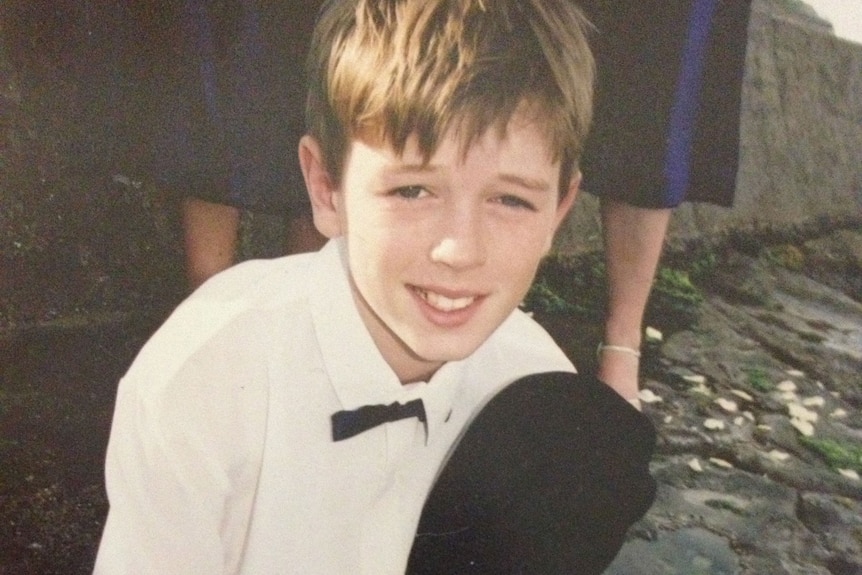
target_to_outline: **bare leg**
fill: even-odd
[[[620,202],[610,200],[602,202],[602,217],[608,280],[608,311],[604,333],[604,344],[639,349],[641,344],[643,316],[661,254],[671,213],[671,209],[655,209],[641,208]],[[617,350],[604,350],[599,357],[599,377],[626,399],[637,398],[639,360],[635,355]]]
[[[183,221],[187,279],[190,289],[194,290],[211,276],[231,266],[235,262],[240,213],[236,207],[213,203],[194,198],[187,198],[183,203]]]

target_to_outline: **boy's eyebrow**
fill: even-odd
[[[544,192],[551,190],[551,185],[547,182],[545,180],[526,177],[515,174],[504,173],[499,175],[500,179],[507,182],[533,191]]]
[[[401,164],[388,168],[386,171],[396,175],[400,174],[421,173],[425,173],[438,171],[440,168],[432,164],[422,163],[417,163],[413,164]]]
[[[550,183],[542,179],[537,179],[510,173],[502,173],[497,176],[501,180],[529,190],[540,192],[545,192],[552,189]],[[391,169],[391,174],[429,173],[435,172],[440,170],[439,166],[432,164],[403,164]]]

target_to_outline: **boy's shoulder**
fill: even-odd
[[[531,374],[556,371],[575,372],[575,366],[565,353],[547,331],[527,313],[520,309],[515,309],[491,336],[467,361],[472,366],[471,373],[483,371],[489,369],[505,375],[503,379],[507,383]]]
[[[560,362],[571,365],[570,361],[551,335],[533,318],[531,314],[517,307],[501,326],[497,334],[502,345],[508,348],[513,348],[514,354],[535,355],[541,358],[545,358],[556,363]]]
[[[284,301],[293,297],[298,297],[303,293],[304,281],[314,260],[320,254],[307,253],[272,259],[258,259],[244,261],[213,276],[192,294],[183,305],[192,302],[199,303],[203,302],[216,303],[243,302],[250,304],[266,305],[269,300],[276,299]]]
[[[142,348],[128,374],[146,374],[148,378],[156,377],[166,382],[190,360],[200,361],[206,357],[215,359],[228,353],[232,361],[242,361],[243,357],[266,353],[268,346],[260,344],[264,334],[283,333],[278,322],[293,323],[308,310],[309,274],[316,254],[303,254],[270,260],[254,260],[241,263],[211,278],[179,305]]]

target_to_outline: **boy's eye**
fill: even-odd
[[[535,206],[531,203],[524,199],[514,195],[502,195],[496,200],[501,204],[507,207],[526,209],[532,211],[536,210]]]
[[[425,187],[419,186],[403,186],[393,190],[391,194],[406,199],[417,199],[428,193]]]

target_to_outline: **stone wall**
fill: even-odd
[[[790,12],[780,0],[755,0],[750,27],[742,112],[740,169],[738,175],[735,208],[726,209],[708,205],[684,204],[674,215],[668,240],[672,248],[706,237],[719,237],[731,231],[786,230],[801,226],[862,218],[862,45],[836,38],[821,20]],[[596,199],[584,193],[564,229],[559,233],[557,249],[565,254],[601,248]]]

